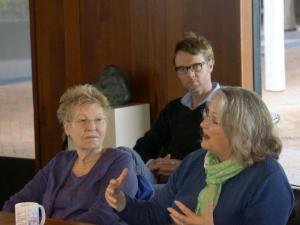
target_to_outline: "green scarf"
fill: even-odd
[[[241,172],[245,167],[245,166],[239,164],[236,160],[232,159],[226,160],[227,161],[220,162],[217,156],[212,153],[208,151],[206,154],[204,161],[204,165],[206,176],[206,185],[200,192],[198,196],[198,200],[196,210],[195,209],[196,214],[201,215],[205,212],[209,204],[213,203],[214,208],[216,206],[221,192],[222,184],[226,182],[227,180]]]

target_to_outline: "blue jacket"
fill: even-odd
[[[282,168],[276,160],[268,156],[265,160],[255,163],[224,183],[222,189],[217,206],[214,210],[214,225],[285,225],[293,208],[294,199],[293,194],[286,176]],[[205,180],[206,176],[204,171],[203,164],[205,152],[198,150],[187,156],[171,177],[166,185],[159,194],[149,201],[141,201],[133,199],[127,196],[127,203],[126,208],[118,215],[131,225],[162,225],[172,222],[168,214],[167,207],[174,207],[174,200],[179,200],[189,207],[190,209],[195,210],[197,202],[197,197],[200,191],[205,185]]]

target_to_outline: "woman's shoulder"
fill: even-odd
[[[207,151],[203,149],[199,148],[201,149],[196,149],[198,150],[193,151],[184,157],[186,158],[182,159],[185,161],[195,161],[199,162],[199,159],[204,159],[205,156]]]
[[[260,172],[261,173],[266,175],[278,172],[284,172],[282,168],[277,159],[271,156],[267,156],[265,159],[254,163],[250,168],[252,167],[252,169]]]
[[[275,157],[269,156],[263,160],[256,162],[252,165],[245,169],[245,173],[244,173],[248,179],[257,182],[261,182],[263,183],[269,180],[279,180],[284,181],[288,184],[288,180],[285,173],[283,169]]]
[[[123,150],[119,148],[106,148],[105,151],[104,155],[103,153],[103,157],[107,162],[124,161],[130,161],[131,159],[131,158],[130,154],[126,151]]]
[[[292,193],[291,186],[285,173],[283,169],[277,159],[271,156],[268,156],[263,160],[256,162],[251,166],[246,169],[240,174],[238,179],[239,183],[239,190],[244,190],[250,198],[248,199],[254,199],[259,196],[263,196],[267,193],[271,194],[272,193],[279,193],[284,196],[288,199],[288,198],[292,199]]]
[[[202,165],[203,168],[204,159],[207,151],[203,149],[198,149],[190,153],[186,156],[185,157],[182,162],[181,167],[190,169],[190,168],[195,166],[198,167],[200,166],[198,165]]]
[[[112,156],[129,156],[129,153],[128,152],[123,150],[124,149],[117,147],[119,148],[115,148],[109,147],[111,148],[107,148],[105,149],[105,153]]]
[[[190,153],[185,157],[180,165],[171,176],[171,180],[172,180],[181,185],[186,182],[191,181],[191,179],[195,179],[195,177],[201,177],[205,174],[204,167],[204,159],[206,152],[206,151],[202,149],[198,149]]]
[[[60,173],[62,172],[62,168],[68,168],[72,165],[77,154],[76,151],[65,150],[57,153],[42,169],[42,171],[46,171],[51,170],[49,171]]]
[[[68,160],[74,158],[77,154],[78,153],[74,150],[64,150],[59,152],[54,156],[53,160],[54,159],[62,160],[64,159]]]
[[[49,164],[50,162],[50,164],[59,163],[66,163],[66,164],[72,161],[72,159],[74,159],[77,154],[75,150],[64,150],[59,152],[50,160]]]

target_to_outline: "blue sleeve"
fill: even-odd
[[[128,154],[125,152],[112,162],[108,170],[101,183],[98,194],[95,197],[95,201],[93,205],[91,205],[87,212],[85,212],[73,219],[83,222],[111,225],[122,225],[126,223],[119,218],[119,217],[107,203],[104,196],[106,188],[109,182],[113,178],[117,178],[121,173],[124,168],[128,168],[129,173],[124,185],[123,190],[125,193],[132,197],[134,197],[137,192],[138,188],[136,173],[134,171],[133,166],[133,162]]]
[[[5,211],[10,212],[14,212],[14,205],[17,203],[21,202],[32,201],[42,204],[42,199],[46,189],[49,175],[49,173],[54,164],[55,159],[53,159],[44,167],[25,185],[23,189],[13,195],[5,202],[3,207],[2,210]]]
[[[180,177],[181,165],[170,177],[168,182],[155,197],[148,201],[143,200],[139,200],[126,196],[126,207],[123,211],[119,213],[120,217],[125,220],[128,224],[133,225],[154,225],[152,224],[158,225],[162,225],[166,224],[171,223],[171,220],[168,213],[167,208],[171,206],[175,200],[175,196],[177,192],[177,182],[179,175]]]
[[[293,207],[294,200],[293,193],[289,184],[286,178],[280,170],[267,178],[263,184],[258,188],[254,195],[251,199],[251,202],[247,206],[244,212],[244,217],[243,225],[282,225],[287,223],[288,219]]]

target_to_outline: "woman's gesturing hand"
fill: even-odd
[[[115,179],[111,179],[108,186],[107,186],[105,194],[105,198],[109,205],[113,208],[119,212],[123,210],[125,208],[126,204],[126,200],[125,195],[123,191],[121,191],[121,189],[124,183],[126,178],[128,175],[128,170],[126,167],[122,172],[119,177]]]
[[[167,208],[170,214],[170,216],[176,224],[181,225],[214,225],[213,218],[213,205],[211,204],[206,211],[204,215],[201,216],[196,214],[192,211],[186,206],[182,203],[178,201],[175,201],[176,206],[180,209],[181,212],[178,211],[172,208]]]

